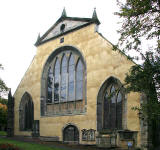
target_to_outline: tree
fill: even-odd
[[[3,93],[7,93],[8,88],[7,87],[3,80],[0,78],[0,126],[6,127],[7,123],[7,100],[5,100],[2,96],[5,94]],[[3,69],[2,65],[0,63],[0,69]]]
[[[118,31],[121,35],[118,45],[124,46],[123,51],[130,50],[134,50],[138,52],[144,56],[146,58],[142,53],[142,49],[141,45],[142,45],[144,39],[148,41],[153,41],[154,38],[155,43],[151,49],[160,54],[160,0],[126,0],[126,3],[124,4],[118,0],[117,1],[120,8],[120,12],[116,12],[115,14],[119,16],[119,17],[123,19],[122,24],[122,28]]]
[[[139,107],[134,107],[134,110],[138,110],[141,115],[141,117],[147,119],[149,125],[152,133],[151,136],[154,149],[159,143],[156,138],[156,130],[157,126],[160,126],[160,0],[128,0],[124,3],[117,1],[121,11],[114,13],[123,19],[121,29],[117,32],[121,34],[120,35],[119,41],[115,48],[122,47],[122,51],[125,52],[134,51],[138,52],[138,55],[142,57],[143,63],[138,65],[133,65],[130,70],[128,74],[126,74],[125,83],[126,91],[131,92],[131,91],[143,93],[147,96],[146,97],[145,102]],[[143,47],[143,41],[152,42],[152,47],[144,50]],[[130,57],[128,58],[134,60],[136,57]]]
[[[0,77],[0,99],[1,99],[3,94],[7,92],[8,89],[6,85],[2,79]],[[1,63],[0,65],[0,69],[3,69],[3,67]]]
[[[0,126],[5,128],[7,125],[7,105],[3,104],[0,103]]]

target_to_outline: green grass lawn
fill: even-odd
[[[0,143],[6,143],[13,144],[18,147],[23,149],[24,150],[62,150],[58,148],[52,148],[44,145],[38,144],[29,143],[25,142],[21,142],[13,140],[9,140],[4,138],[0,138]]]
[[[6,136],[8,134],[4,131],[0,131],[0,136]]]

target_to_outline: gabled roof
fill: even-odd
[[[98,25],[100,24],[100,20],[99,22],[96,12],[95,8],[92,16],[92,18],[85,18],[73,17],[69,17],[67,16],[65,8],[64,8],[61,16],[51,28],[50,28],[41,38],[39,34],[36,42],[35,45],[36,46],[38,46],[50,40],[52,40],[58,37],[66,34],[73,31],[89,25],[93,23],[97,24]]]

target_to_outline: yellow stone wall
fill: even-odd
[[[100,88],[104,81],[111,76],[118,78],[122,83],[124,82],[125,74],[133,64],[133,62],[129,61],[126,57],[117,51],[112,51],[112,45],[95,31],[95,23],[88,26],[67,34],[64,36],[64,43],[60,43],[60,37],[56,39],[52,40],[41,45],[37,49],[37,53],[32,62],[21,81],[14,95],[15,99],[15,135],[30,135],[30,132],[19,132],[19,107],[20,101],[26,90],[30,94],[33,100],[34,104],[34,120],[40,120],[40,136],[59,136],[62,141],[62,129],[66,124],[71,123],[76,125],[80,131],[85,128],[86,130],[91,128],[96,130],[96,111],[97,95]],[[86,62],[87,68],[87,111],[85,115],[62,116],[50,117],[40,117],[40,103],[41,77],[43,68],[45,63],[47,59],[54,50],[65,45],[73,46],[80,50]],[[139,101],[140,97],[138,93],[132,93],[127,95],[127,128],[134,131],[140,131],[139,120],[136,111],[131,110],[131,107],[139,105]],[[140,142],[140,136],[138,133],[138,145]],[[80,141],[81,139],[81,131],[80,133]]]

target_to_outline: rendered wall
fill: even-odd
[[[60,37],[58,38],[38,46],[37,53],[19,85],[14,95],[15,99],[15,135],[30,135],[32,132],[19,132],[19,107],[20,101],[23,95],[26,91],[31,94],[34,104],[34,120],[40,120],[40,136],[59,136],[62,141],[62,131],[63,127],[70,123],[75,124],[78,128],[80,132],[80,141],[81,139],[81,130],[85,128],[86,129],[96,129],[96,113],[97,95],[100,88],[104,81],[111,76],[116,77],[123,83],[125,76],[125,74],[134,63],[130,61],[125,56],[121,54],[117,51],[113,51],[111,44],[96,32],[95,33],[96,24],[92,24],[90,25],[65,35],[64,38],[64,43],[60,43]],[[44,64],[51,53],[56,49],[65,45],[73,46],[80,50],[86,62],[87,68],[87,111],[85,115],[66,116],[48,117],[40,117],[40,104],[41,76]],[[127,117],[127,128],[134,131],[140,131],[139,120],[136,111],[131,110],[131,107],[139,105],[140,98],[138,93],[132,93],[127,95],[127,111],[126,109]],[[138,145],[140,142],[140,138],[138,133]]]

